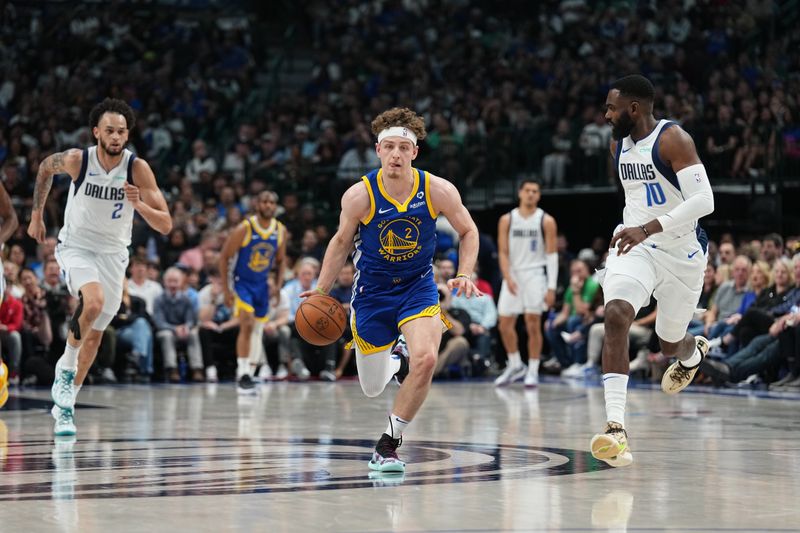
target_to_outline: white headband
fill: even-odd
[[[417,145],[417,137],[412,131],[405,127],[395,126],[386,129],[380,132],[378,136],[378,143],[380,143],[384,138],[389,137],[394,137],[394,136],[406,138],[412,141],[415,146]]]

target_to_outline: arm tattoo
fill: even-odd
[[[64,153],[60,152],[52,155],[46,158],[40,164],[36,179],[34,194],[33,210],[42,210],[51,188],[54,174],[64,170]]]

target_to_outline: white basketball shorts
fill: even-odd
[[[107,254],[101,254],[81,248],[71,247],[57,244],[55,255],[70,292],[74,297],[78,297],[82,287],[88,283],[96,282],[101,285],[104,297],[104,303],[101,313],[92,326],[95,330],[104,331],[118,311],[121,303],[123,288],[123,281],[128,264],[129,256],[127,251]]]
[[[707,262],[706,252],[696,240],[690,238],[668,249],[656,248],[643,243],[637,245],[624,255],[617,255],[616,249],[610,250],[604,271],[599,275],[606,303],[616,299],[627,301],[633,306],[635,314],[649,302],[651,294],[657,299],[656,333],[662,340],[673,343],[682,340],[694,315],[702,289],[704,272]]]
[[[513,316],[525,313],[541,315],[545,309],[545,300],[547,280],[544,266],[531,269],[511,272],[517,287],[517,295],[512,294],[508,287],[507,281],[503,279],[498,304],[498,315],[503,316]]]

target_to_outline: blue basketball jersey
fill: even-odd
[[[369,214],[361,221],[355,240],[354,263],[359,273],[372,277],[389,278],[396,284],[411,277],[418,276],[431,268],[432,261],[436,246],[435,224],[436,212],[430,198],[430,177],[427,172],[413,168],[414,184],[411,195],[402,203],[396,202],[385,190],[382,179],[382,170],[374,170],[362,177],[368,191],[371,205]]]
[[[256,216],[251,216],[243,222],[247,228],[247,233],[239,251],[233,272],[234,281],[250,281],[266,285],[266,281],[273,264],[275,256],[284,237],[284,231],[280,222],[273,218],[267,228],[261,228]]]

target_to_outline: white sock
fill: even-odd
[[[250,374],[250,363],[248,357],[237,357],[237,379],[241,378],[242,376]]]
[[[538,371],[540,362],[540,359],[529,359],[528,364],[528,375],[538,375]]]
[[[522,365],[520,353],[518,351],[507,354],[508,358],[508,366],[511,368],[516,368]]]
[[[686,368],[691,368],[698,365],[702,359],[701,353],[696,346],[693,353],[693,355],[688,359],[679,363]]]
[[[390,436],[394,439],[399,439],[402,435],[403,432],[411,422],[405,420],[393,413],[389,416],[389,423],[385,432],[386,434]]]
[[[80,347],[73,347],[67,342],[65,346],[65,350],[58,363],[63,369],[72,370],[77,370],[77,360]]]
[[[607,417],[607,422],[615,422],[621,424],[624,428],[624,419],[627,387],[629,376],[624,374],[610,373],[605,373],[603,377],[604,392],[605,398]]]

